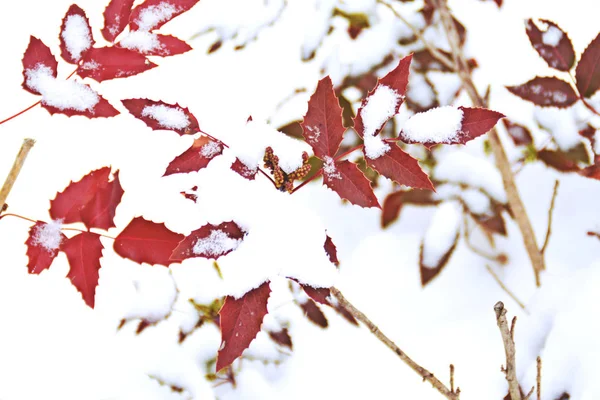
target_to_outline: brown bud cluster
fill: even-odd
[[[307,153],[303,152],[302,157],[303,161],[303,165],[289,174],[283,171],[279,166],[279,158],[274,153],[272,147],[266,147],[265,154],[263,159],[264,163],[264,167],[270,169],[272,173],[275,185],[279,190],[291,193],[293,190],[294,180],[300,180],[307,176],[311,169],[309,162],[309,157]]]

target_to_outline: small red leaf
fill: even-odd
[[[306,294],[313,300],[321,304],[326,305],[331,305],[331,304],[328,298],[330,295],[330,288],[315,288],[309,285],[304,284],[300,283],[300,285]]]
[[[157,65],[151,62],[144,56],[136,52],[127,49],[115,47],[90,48],[82,58],[81,63],[77,70],[77,74],[83,78],[89,77],[99,82],[117,78],[123,78],[135,75],[156,67]]]
[[[578,96],[569,83],[555,77],[537,77],[521,85],[508,87],[507,88],[510,92],[528,101],[540,106],[550,106],[562,108],[570,106],[578,100]]]
[[[329,76],[320,80],[314,93],[309,100],[307,112],[301,124],[302,132],[306,142],[312,147],[315,155],[322,159],[327,156],[333,157],[337,151],[341,142],[346,129],[343,125],[342,110],[337,97],[334,91],[332,82]]]
[[[346,199],[353,204],[363,207],[380,207],[371,187],[370,182],[360,170],[357,165],[347,160],[339,162],[334,162],[326,163],[323,176],[324,184],[329,188],[336,192],[342,199]]]
[[[417,51],[413,55],[413,59],[412,66],[415,71],[422,72],[434,71],[447,72],[451,72],[451,69],[447,67],[438,61],[432,54],[429,50],[425,49]],[[453,58],[452,57],[451,53],[445,51],[437,48],[437,51],[445,55],[449,59]]]
[[[104,26],[101,31],[102,34],[105,39],[110,42],[114,42],[117,36],[124,30],[128,23],[129,17],[135,0],[111,0],[103,13],[104,19]]]
[[[308,296],[313,300],[318,303],[332,307],[337,312],[349,322],[355,325],[359,324],[352,315],[345,307],[338,303],[336,299],[330,297],[330,289],[326,288],[314,288],[308,285],[300,284],[300,285]],[[301,306],[311,321],[312,321],[323,327],[327,327],[327,321],[324,315],[315,303],[315,308],[310,305],[301,305]],[[320,325],[324,320],[324,326]]]
[[[551,67],[561,71],[567,71],[571,69],[575,62],[575,54],[572,43],[567,35],[558,25],[551,21],[542,19],[541,21],[549,26],[543,33],[536,25],[531,18],[526,21],[526,32],[533,47],[546,62]]]
[[[495,111],[483,108],[476,108],[462,107],[462,106],[458,108],[463,111],[463,116],[460,134],[457,139],[450,144],[464,144],[486,133],[493,128],[500,119],[506,117],[502,114]]]
[[[337,257],[337,251],[336,247],[331,238],[327,235],[326,236],[326,240],[324,244],[324,248],[329,258],[329,259],[334,265],[339,266],[339,261]]]
[[[129,21],[131,30],[136,30],[151,31],[159,28],[170,20],[192,8],[199,0],[146,0],[135,8],[131,13]]]
[[[147,263],[151,265],[159,264],[165,266],[179,261],[170,259],[171,254],[180,242],[184,239],[184,235],[172,232],[162,223],[157,223],[147,220],[142,217],[135,217],[129,224],[117,237],[114,242],[114,249],[116,253],[123,257],[138,263]]]
[[[119,204],[124,193],[119,180],[119,171],[114,172],[114,178],[103,187],[99,188],[92,200],[84,205],[80,210],[81,218],[87,228],[98,228],[106,230],[115,227],[114,220],[116,209]]]
[[[177,104],[171,104],[161,101],[157,101],[146,99],[127,99],[122,101],[123,104],[133,116],[142,121],[149,127],[154,130],[171,130],[176,132],[180,135],[194,134],[200,131],[197,119],[187,108],[183,108]]]
[[[34,83],[28,82],[29,75],[34,71],[38,71],[42,69],[47,70],[48,74],[55,78],[57,77],[57,68],[58,62],[52,54],[50,49],[40,40],[30,35],[30,41],[22,59],[24,80],[22,85],[24,89],[34,94],[41,95],[41,93],[38,88],[38,84]]]
[[[234,360],[241,356],[244,350],[248,348],[260,330],[264,317],[267,313],[267,303],[271,291],[268,280],[260,286],[248,292],[242,297],[238,299],[228,295],[219,313],[222,339],[221,347],[218,353],[216,365],[216,372],[232,364]]]
[[[195,140],[190,148],[178,156],[170,162],[163,176],[166,176],[179,173],[185,173],[194,172],[206,167],[212,159],[223,153],[223,145],[208,138],[203,136]]]
[[[60,230],[60,224],[54,223],[48,224],[38,220],[29,230],[29,235],[25,243],[27,247],[27,255],[29,259],[27,266],[30,274],[38,274],[49,267],[57,255],[61,245],[67,238]]]
[[[95,42],[93,38],[89,21],[84,11],[77,4],[71,5],[63,19],[59,36],[61,53],[62,58],[69,63],[76,64],[81,60],[83,54],[93,46]]]
[[[193,49],[186,42],[176,37],[169,35],[157,34],[145,31],[132,31],[117,44],[117,46],[131,50],[147,56],[161,56],[163,57],[176,55],[184,53]]]
[[[421,168],[418,161],[405,152],[398,146],[392,142],[388,144],[391,149],[381,156],[375,159],[364,156],[368,166],[374,169],[382,175],[402,185],[416,188],[433,190],[434,188],[429,178]]]
[[[82,295],[84,301],[89,307],[94,308],[96,287],[98,284],[100,266],[100,259],[102,255],[103,246],[99,235],[87,232],[83,232],[66,240],[60,249],[66,254],[70,266],[70,270],[67,276],[75,287]]]
[[[257,169],[252,169],[247,166],[241,161],[240,161],[237,157],[235,161],[231,166],[231,170],[232,170],[237,173],[241,176],[249,180],[254,180],[257,173]]]
[[[589,98],[600,88],[600,33],[588,46],[583,53],[577,65],[575,77],[579,93],[583,96]]]
[[[304,303],[300,303],[299,305],[303,311],[305,316],[312,322],[322,328],[328,328],[328,321],[326,317],[322,311],[319,307],[313,300],[307,299]]]
[[[381,220],[381,224],[382,228],[385,228],[398,219],[401,210],[403,205],[402,199],[405,193],[404,191],[397,191],[387,195],[383,203],[382,209]]]
[[[528,145],[533,142],[533,138],[531,133],[529,129],[524,126],[511,121],[507,119],[503,119],[503,123],[509,135],[515,144],[516,145]]]
[[[207,224],[192,232],[180,242],[176,248],[172,252],[171,259],[176,260],[182,260],[195,257],[200,257],[216,259],[229,253],[236,249],[241,242],[246,233],[234,221],[224,222],[218,225]]]
[[[278,344],[282,346],[288,347],[291,351],[293,349],[292,340],[287,328],[284,328],[279,331],[275,332],[276,331],[269,331],[268,333],[271,339]]]

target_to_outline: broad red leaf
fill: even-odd
[[[216,259],[229,253],[236,249],[241,242],[246,232],[242,229],[233,221],[225,222],[218,225],[207,224],[192,232],[188,236],[183,239],[173,251],[171,257],[172,260],[182,260],[195,257],[200,257]]]
[[[254,180],[256,175],[258,171],[257,169],[252,169],[247,166],[241,161],[237,158],[231,166],[231,170],[232,170],[240,175],[246,179],[250,180]]]
[[[341,142],[346,129],[343,125],[342,110],[337,97],[334,91],[332,82],[329,76],[320,80],[316,90],[309,100],[307,112],[301,124],[302,132],[306,142],[312,147],[315,155],[322,159],[327,156],[333,157],[337,151]]]
[[[92,33],[88,18],[83,10],[75,4],[71,5],[63,19],[59,36],[61,53],[62,58],[69,63],[76,64],[81,60],[83,54],[93,46],[95,42]]]
[[[199,0],[146,0],[135,8],[131,13],[129,21],[131,30],[136,30],[151,31],[159,28],[172,19],[193,7]]]
[[[277,331],[269,331],[268,333],[271,339],[278,344],[282,346],[288,347],[292,351],[293,347],[291,336],[290,336],[287,328],[282,328],[281,330]]]
[[[537,77],[521,85],[508,87],[507,88],[510,92],[528,101],[540,106],[550,106],[562,108],[567,107],[575,103],[579,98],[569,83],[558,78],[554,77]]]
[[[197,119],[187,108],[183,108],[177,104],[171,104],[161,101],[157,101],[146,99],[127,99],[122,101],[123,104],[133,116],[141,120],[149,127],[154,130],[171,130],[176,132],[180,135],[194,134],[200,131]]]
[[[306,299],[306,301],[299,304],[305,315],[309,320],[322,328],[328,328],[328,321],[326,317],[322,311],[316,303],[310,299]]]
[[[132,8],[135,0],[111,0],[103,13],[104,19],[104,26],[101,31],[102,34],[105,39],[110,42],[114,42],[117,36],[124,30],[128,23]]]
[[[90,48],[82,58],[82,61],[77,70],[77,74],[83,78],[89,77],[99,82],[117,78],[123,78],[135,75],[156,67],[157,65],[151,62],[144,56],[136,52],[127,49],[115,47]]]
[[[48,224],[38,220],[29,230],[29,235],[25,243],[27,247],[27,255],[29,259],[27,266],[30,274],[38,274],[49,267],[57,255],[61,245],[67,238],[60,230],[60,224],[56,223]]]
[[[452,144],[464,144],[486,133],[493,128],[500,119],[506,117],[502,114],[495,111],[483,108],[476,108],[462,107],[457,107],[463,112],[463,116],[460,135],[458,137]]]
[[[114,218],[117,207],[120,203],[124,192],[120,184],[118,169],[114,174],[114,178],[103,187],[99,188],[92,200],[84,205],[80,210],[81,219],[88,228],[94,227],[106,230],[115,227]]]
[[[61,248],[66,255],[70,266],[70,270],[67,276],[75,287],[82,295],[84,301],[89,307],[94,308],[96,287],[98,284],[100,264],[103,246],[99,235],[87,232],[83,232],[65,241]]]
[[[543,149],[537,152],[538,159],[548,166],[562,172],[572,172],[580,170],[576,161],[568,157],[567,157],[566,153],[559,150],[553,150]]]
[[[503,123],[509,135],[515,144],[516,145],[528,145],[533,142],[533,138],[531,133],[529,129],[524,126],[511,121],[507,119],[503,119]]]
[[[169,259],[172,253],[179,243],[183,240],[185,236],[171,231],[162,223],[157,223],[147,220],[142,217],[135,217],[129,224],[116,238],[114,242],[114,251],[122,257],[127,258],[138,263],[147,263],[151,265],[159,264],[165,266],[180,261]]]
[[[49,97],[45,96],[42,99],[41,106],[47,110],[51,114],[62,114],[70,117],[78,115],[90,118],[97,118],[102,117],[107,118],[119,115],[119,111],[114,108],[109,102],[94,91],[87,85],[77,81],[64,81],[65,88],[69,88],[72,94],[70,97],[76,101],[64,103],[59,99],[56,103],[51,95]],[[83,91],[89,96],[95,96],[97,101],[93,106],[87,107],[86,105],[77,103],[77,97]]]
[[[327,235],[326,236],[326,240],[324,244],[324,248],[329,258],[329,259],[334,265],[339,266],[339,261],[337,257],[337,251],[336,247],[331,238]]]
[[[354,120],[354,129],[362,138],[365,128],[362,114],[365,107],[368,103],[370,97],[377,93],[378,89],[384,86],[392,90],[398,96],[393,114],[382,122],[378,127],[372,127],[370,134],[377,135],[385,123],[396,114],[397,114],[403,101],[406,92],[410,70],[410,66],[412,59],[412,54],[400,59],[398,66],[381,79],[379,79],[376,86],[363,101]]]
[[[169,35],[157,34],[144,31],[132,31],[117,44],[118,47],[126,48],[144,55],[165,57],[184,53],[193,49],[186,42],[176,37]]]
[[[359,169],[357,165],[345,159],[344,161],[327,163],[324,168],[323,179],[325,185],[337,193],[341,198],[349,201],[353,204],[363,207],[380,207],[369,181]]]
[[[34,94],[41,95],[42,93],[37,89],[37,85],[30,82],[28,84],[28,75],[33,71],[38,71],[41,69],[47,70],[48,74],[55,78],[57,77],[57,68],[58,62],[52,54],[50,49],[40,40],[30,35],[30,41],[22,59],[24,80],[22,85],[24,89]]]
[[[216,372],[232,364],[234,360],[241,356],[244,350],[247,349],[260,330],[264,316],[267,314],[267,303],[271,291],[268,280],[260,286],[248,292],[242,297],[238,299],[228,295],[219,313],[222,339],[221,347],[218,353],[216,365]]]
[[[388,144],[391,149],[376,159],[372,159],[364,155],[368,166],[374,169],[382,175],[402,185],[415,188],[435,190],[429,178],[421,168],[418,161],[402,150],[397,144],[390,142]]]
[[[581,95],[588,98],[592,96],[600,87],[600,33],[588,46],[583,53],[577,65],[575,76],[578,90]]]
[[[542,19],[541,22],[549,26],[543,33],[530,18],[526,21],[526,32],[533,47],[546,62],[551,67],[561,71],[567,71],[571,69],[575,62],[575,54],[572,43],[567,35],[558,25],[551,21]]]
[[[163,176],[173,175],[171,174],[194,172],[206,167],[212,159],[221,154],[223,150],[223,145],[203,136],[201,138],[195,139],[191,147],[170,162]]]

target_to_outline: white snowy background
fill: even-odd
[[[196,324],[188,298],[204,303],[224,294],[240,293],[289,268],[320,284],[333,283],[414,359],[447,383],[449,363],[453,363],[463,399],[501,399],[507,392],[501,368],[504,354],[492,307],[500,299],[518,320],[516,330],[518,375],[526,391],[535,382],[535,357],[543,357],[543,400],[553,400],[566,390],[573,400],[600,399],[598,356],[600,349],[596,306],[600,300],[600,240],[586,236],[585,231],[600,230],[600,184],[577,176],[557,174],[538,163],[526,166],[516,179],[540,244],[544,237],[554,180],[561,179],[541,290],[535,287],[532,271],[515,223],[508,223],[508,239],[498,240],[498,250],[509,256],[506,266],[492,266],[507,286],[526,304],[526,312],[507,296],[485,269],[488,261],[472,253],[461,240],[445,271],[423,290],[418,269],[419,246],[434,210],[405,206],[400,220],[384,231],[379,226],[380,211],[341,204],[337,195],[316,183],[291,196],[267,190],[269,183],[260,176],[251,184],[221,172],[217,158],[201,173],[160,178],[169,161],[190,146],[192,140],[167,131],[153,131],[126,113],[118,99],[145,97],[190,107],[202,129],[227,142],[235,141],[248,116],[282,123],[304,115],[308,94],[277,113],[277,104],[300,86],[313,90],[325,62],[335,82],[343,71],[362,71],[390,43],[376,28],[355,45],[330,45],[312,63],[299,62],[323,27],[321,10],[333,1],[291,0],[276,24],[261,31],[257,40],[238,53],[232,50],[234,43],[254,34],[256,23],[277,12],[279,2],[235,0],[204,0],[160,30],[185,39],[214,24],[225,38],[241,27],[241,34],[211,56],[205,50],[218,38],[214,31],[189,42],[197,50],[159,61],[160,67],[131,78],[90,84],[124,114],[115,118],[91,120],[81,117],[51,116],[40,106],[0,127],[0,178],[7,173],[24,137],[33,137],[37,141],[9,198],[10,211],[47,222],[49,201],[70,182],[106,164],[118,169],[125,194],[117,211],[115,235],[136,215],[164,223],[174,231],[188,233],[207,222],[218,223],[235,214],[265,228],[260,234],[273,237],[273,248],[257,239],[255,249],[223,258],[225,280],[220,279],[209,261],[190,260],[170,268],[134,264],[113,254],[111,241],[106,239],[95,310],[89,310],[66,277],[69,265],[61,254],[47,272],[28,276],[25,242],[29,226],[25,221],[7,217],[0,222],[0,399],[224,399],[377,398],[437,399],[441,396],[363,328],[353,327],[330,310],[325,310],[331,326],[323,331],[303,318],[284,280],[275,277],[266,325],[288,324],[295,350],[290,356],[279,353],[263,331],[245,354],[279,363],[243,360],[235,388],[225,384],[215,389],[205,378],[205,362],[215,356],[220,340],[218,329],[208,324],[177,345],[178,331]],[[534,129],[533,107],[508,93],[502,86],[522,83],[537,75],[552,74],[527,41],[523,20],[530,17],[551,19],[567,31],[579,54],[598,33],[597,17],[600,7],[596,0],[507,0],[500,11],[491,1],[460,0],[449,3],[468,30],[467,52],[480,62],[475,77],[477,85],[492,84],[491,107]],[[31,34],[43,40],[58,58],[58,29],[70,1],[7,1],[0,14],[0,120],[39,100],[22,89],[21,59]],[[445,174],[461,174],[496,189],[494,177],[481,172],[480,139],[465,147],[448,150]],[[303,237],[309,250],[323,243],[325,227],[336,244],[341,265],[339,275],[316,272],[321,258],[289,244]],[[104,2],[87,0],[78,3],[87,13],[99,43]],[[170,318],[136,336],[134,322],[117,331],[121,317],[161,319],[173,308]],[[178,193],[200,183],[206,206],[198,207]],[[369,11],[375,2],[345,0],[346,7]],[[187,393],[177,395],[147,376],[186,388]],[[73,66],[60,61],[59,76],[71,74]],[[376,192],[380,201],[391,185],[382,178],[382,188]],[[381,25],[390,24],[390,12],[381,8]],[[545,120],[551,123],[564,114],[551,110]],[[315,263],[302,270],[299,255]],[[258,271],[263,256],[270,267]],[[214,196],[205,188],[216,187]]]

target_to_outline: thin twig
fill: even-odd
[[[529,392],[524,398],[523,400],[529,400],[533,394],[535,390],[535,387],[532,387]]]
[[[537,396],[537,400],[541,400],[541,384],[542,364],[542,360],[540,356],[538,356],[536,362],[537,360],[537,371],[536,378]]]
[[[12,167],[0,191],[0,209],[3,209],[7,198],[17,178],[26,159],[29,152],[35,143],[35,140],[26,138],[23,142],[19,151],[16,157]]]
[[[454,378],[455,368],[453,364],[450,364],[450,388],[451,392],[455,393],[454,384]]]
[[[560,181],[556,179],[555,183],[552,197],[550,207],[548,213],[548,220],[546,236],[541,250],[542,255],[544,255],[550,239],[552,226],[553,217],[555,205],[555,201],[557,196]]]
[[[455,392],[447,387],[429,371],[418,364],[402,351],[395,343],[382,333],[378,327],[364,314],[353,306],[342,294],[337,288],[333,287],[330,290],[331,294],[338,300],[339,304],[343,306],[351,313],[353,317],[362,322],[380,341],[397,354],[399,358],[422,377],[424,381],[431,383],[436,390],[448,399],[455,400],[459,400],[459,391]]]
[[[499,286],[503,289],[508,296],[520,306],[523,310],[527,312],[527,310],[525,306],[511,290],[503,283],[495,272],[491,267],[491,266],[486,264],[486,268],[487,270],[494,279]]]
[[[489,137],[496,164],[501,174],[509,205],[515,220],[521,232],[525,247],[531,262],[534,273],[536,285],[540,287],[540,272],[545,269],[544,260],[536,241],[534,231],[517,188],[509,159],[502,144],[497,130],[493,128],[489,133]],[[470,71],[460,45],[460,39],[445,0],[436,0],[441,19],[452,50],[457,72],[473,104],[479,107],[486,107],[485,101],[479,94],[472,79]]]
[[[511,400],[520,400],[522,399],[516,374],[515,349],[515,344],[513,339],[514,327],[514,321],[513,323],[513,327],[510,331],[506,317],[507,310],[504,308],[504,304],[500,301],[495,304],[494,309],[496,316],[497,322],[502,338],[504,346],[506,359],[506,368],[502,369],[504,370],[509,387],[509,392]]]

